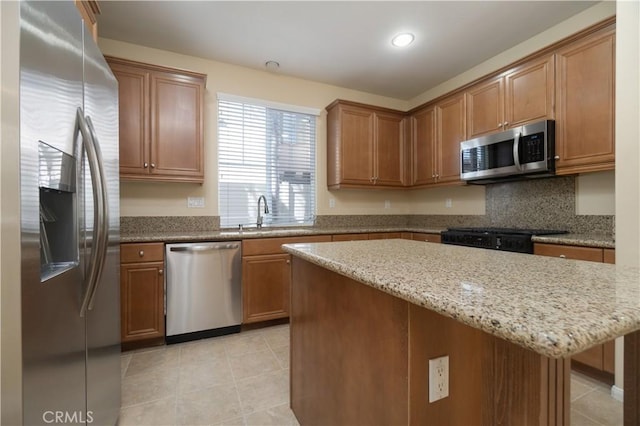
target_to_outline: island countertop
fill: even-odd
[[[640,269],[590,262],[404,240],[361,241],[284,245],[284,249],[295,256],[415,304],[426,308],[549,357],[556,358],[567,357],[609,340],[640,329]]]

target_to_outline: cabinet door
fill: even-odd
[[[393,186],[404,186],[404,165],[405,159],[404,138],[404,123],[402,114],[396,114],[376,112],[374,124],[375,137],[374,184],[378,185]]]
[[[179,181],[203,182],[204,177],[203,136],[203,114],[202,107],[204,100],[204,82],[199,79],[165,73],[152,73],[151,78],[151,160],[150,165],[152,174]]]
[[[120,176],[125,177],[132,177],[149,174],[148,164],[149,154],[148,150],[149,144],[149,131],[148,127],[149,117],[149,72],[142,69],[114,63],[109,64],[118,82],[119,108],[119,142]]]
[[[570,45],[557,52],[556,66],[557,97],[556,104],[556,155],[560,157],[556,163],[557,173],[573,173],[613,169],[615,158],[614,130],[615,84],[615,31],[611,29],[599,33]]]
[[[372,233],[368,234],[368,239],[370,240],[391,239],[401,239],[402,237],[402,233],[398,232],[397,233],[393,232],[389,232],[385,233]]]
[[[121,326],[122,342],[128,342],[152,338],[164,337],[165,332],[164,309],[164,297],[163,262],[151,262],[135,264],[121,264]]]
[[[243,311],[243,323],[249,323],[281,318],[285,318],[289,316],[291,274],[290,267],[290,254],[276,254],[274,255],[250,256],[243,257],[242,275]]]
[[[436,120],[436,113],[434,107],[429,107],[413,114],[410,119],[411,125],[411,137],[412,161],[411,176],[412,185],[423,185],[435,183],[435,167],[434,160],[435,156]]]
[[[504,79],[499,77],[477,85],[471,88],[466,92],[467,104],[467,139],[471,139],[486,134],[495,132],[503,129],[504,115]]]
[[[577,354],[573,355],[571,359],[599,370],[603,370],[603,345],[601,344],[584,351]]]
[[[513,127],[540,120],[553,119],[554,115],[553,109],[554,97],[554,57],[550,56],[520,66],[510,71],[505,77],[505,128]]]
[[[374,174],[373,164],[374,160],[374,112],[366,109],[348,106],[340,106],[340,148],[341,154],[339,160],[339,165],[341,172],[341,183],[364,185],[372,185]]]
[[[559,245],[543,243],[534,243],[534,254],[539,255],[564,258],[569,259],[603,262],[603,249],[599,248],[575,246]]]
[[[436,243],[441,243],[441,235],[439,234],[416,233],[415,233],[412,234],[412,239],[418,241],[422,241]]]
[[[459,181],[460,177],[460,144],[465,138],[466,121],[465,118],[465,96],[461,94],[440,102],[436,105],[437,131],[436,179],[438,183],[451,182]]]
[[[369,239],[369,235],[367,233],[363,233],[361,234],[337,234],[332,236],[332,241],[350,241],[367,240]]]

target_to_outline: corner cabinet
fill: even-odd
[[[414,112],[410,117],[411,137],[411,156],[412,160],[411,175],[411,185],[415,187],[447,183],[460,182],[460,144],[465,138],[465,98],[463,93],[443,100],[433,105]]]
[[[405,124],[404,113],[341,100],[337,100],[326,108],[328,112],[327,121],[328,128],[327,145],[328,185],[329,189],[348,188],[392,188],[405,186]]]
[[[532,60],[513,68],[498,76],[485,82],[473,86],[466,91],[467,105],[467,140],[483,135],[523,125],[531,122],[554,118],[553,106],[554,102],[554,55]]]
[[[615,166],[615,30],[612,26],[573,43],[557,51],[557,72],[556,79],[558,83],[556,106],[557,110],[556,133],[556,164],[557,174],[572,174],[592,171],[613,170]]]
[[[164,243],[134,243],[121,245],[121,276],[120,280],[121,292],[121,339],[123,344],[146,342],[158,344],[164,343],[165,329],[165,323],[164,308],[165,304],[164,289]]]
[[[202,183],[204,179],[204,141],[203,137],[204,119],[204,98],[206,75],[110,57],[106,57],[108,62],[119,84],[120,174],[122,180],[187,182]]]

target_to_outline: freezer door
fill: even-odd
[[[92,124],[95,140],[101,155],[107,199],[107,217],[109,241],[101,278],[97,284],[86,315],[87,329],[87,412],[92,415],[93,424],[106,425],[115,425],[118,419],[121,401],[120,372],[120,311],[119,260],[119,186],[118,115],[117,82],[89,32],[85,29],[84,36],[84,113]],[[92,238],[95,233],[93,219],[92,190],[96,182],[92,182],[86,158],[84,160],[82,183],[85,202],[84,212],[85,222],[84,236],[87,248],[94,248]],[[84,256],[89,259],[88,249]]]
[[[73,156],[75,117],[76,108],[82,104],[82,22],[78,19],[73,2],[63,3],[22,1],[20,5],[20,67],[21,229],[21,268],[23,379],[23,423],[27,425],[51,424],[56,412],[62,412],[69,424],[85,423],[85,321],[79,315],[83,286],[81,268],[76,266],[42,282],[40,278],[40,239],[39,140]],[[72,214],[72,222],[76,222],[76,193],[72,193],[71,203],[66,203],[66,209],[49,216],[48,220],[57,220]],[[49,243],[54,244],[55,235],[49,235]],[[77,258],[78,247],[71,247],[77,253],[69,257]]]

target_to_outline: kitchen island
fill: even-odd
[[[569,356],[612,338],[627,335],[625,354],[625,377],[636,379],[625,382],[625,424],[637,424],[637,343],[640,326],[640,272],[636,269],[596,263],[399,240],[289,245],[284,248],[294,256],[291,304],[291,405],[301,424],[569,424]],[[449,356],[449,396],[429,404],[428,379],[428,359]]]

